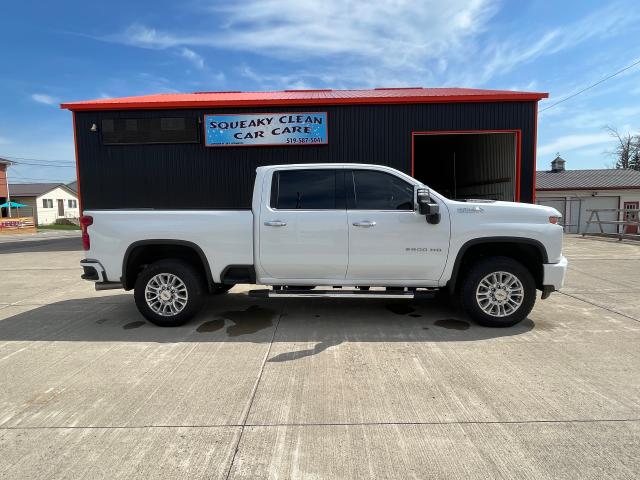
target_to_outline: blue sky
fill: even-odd
[[[382,0],[374,2],[343,0],[304,1],[276,0],[225,2],[195,0],[160,2],[111,0],[107,2],[68,1],[52,2],[4,2],[0,10],[0,157],[31,159],[22,162],[54,161],[56,168],[33,165],[11,167],[13,181],[68,181],[75,177],[71,114],[58,108],[61,101],[173,92],[299,88],[361,88],[385,86],[449,86],[547,91],[552,99],[541,103],[540,109],[640,59],[640,12],[635,1],[604,2],[588,1],[517,1],[469,0],[426,1]],[[570,168],[604,168],[613,160],[605,153],[614,146],[603,126],[612,125],[623,131],[640,131],[640,65],[583,94],[541,113],[539,121],[538,166],[544,169],[559,150]]]

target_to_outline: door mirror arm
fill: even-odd
[[[438,224],[440,221],[439,205],[430,197],[429,188],[416,188],[416,194],[417,208],[419,213],[426,216],[426,221],[430,224]]]

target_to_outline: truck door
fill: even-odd
[[[259,263],[267,276],[277,279],[327,279],[344,280],[348,259],[348,237],[347,218],[344,193],[344,175],[342,169],[305,169],[280,170],[273,173],[270,198],[263,197],[259,222]]]
[[[450,232],[449,217],[445,207],[441,205],[441,220],[439,224],[429,224],[424,216],[415,211],[414,186],[401,178],[386,172],[362,169],[345,172],[345,180],[349,235],[349,263],[347,273],[347,280],[408,280],[425,281],[428,285],[439,279],[445,267],[448,252]]]

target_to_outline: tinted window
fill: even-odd
[[[161,143],[195,143],[199,142],[198,131],[199,131],[197,117],[165,117],[163,118],[134,118],[106,119],[102,120],[102,136],[103,144],[138,144]]]
[[[278,209],[336,209],[336,174],[334,170],[292,170],[273,173],[271,207]]]
[[[349,205],[349,209],[366,210],[414,210],[414,189],[412,185],[404,181],[393,175],[387,173],[367,170],[353,170],[351,177],[353,193],[350,199]]]

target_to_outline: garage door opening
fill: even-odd
[[[505,132],[477,132],[469,133],[417,132],[413,134],[413,146],[412,171],[414,177],[447,197],[453,199],[489,199],[511,201],[519,201],[519,181],[520,131],[507,131]]]

